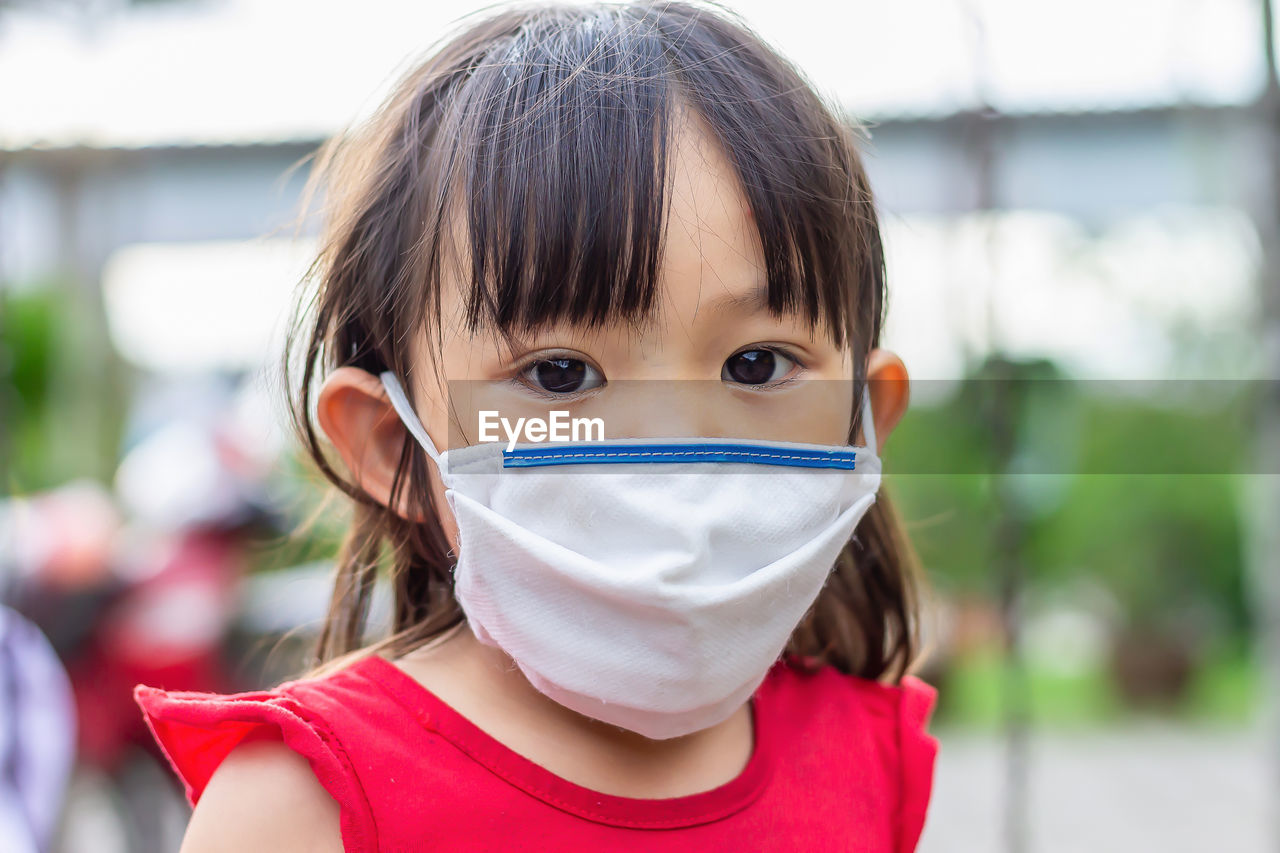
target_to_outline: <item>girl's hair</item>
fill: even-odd
[[[463,272],[465,316],[471,329],[494,328],[508,335],[562,320],[590,328],[645,319],[656,301],[668,191],[668,162],[679,109],[688,108],[703,120],[736,171],[763,245],[770,311],[797,312],[855,355],[854,401],[861,399],[867,353],[880,339],[885,297],[884,260],[874,201],[855,144],[856,127],[835,115],[799,71],[719,8],[672,2],[534,6],[507,9],[470,25],[405,75],[372,118],[321,146],[305,193],[306,204],[323,186],[327,212],[320,250],[308,276],[319,282],[308,303],[299,303],[285,344],[284,387],[292,390],[290,363],[299,338],[306,340],[300,382],[289,394],[293,427],[324,476],[354,501],[352,525],[338,552],[334,591],[317,647],[316,675],[360,652],[406,653],[458,625],[464,617],[454,597],[450,549],[427,487],[410,488],[407,499],[433,522],[417,524],[400,517],[340,475],[330,463],[311,420],[313,381],[342,365],[412,376],[410,340],[422,333],[439,350],[442,267],[452,258]],[[919,649],[918,574],[909,545],[884,490],[842,552],[818,599],[791,636],[788,651],[861,677],[895,681],[913,666]],[[368,648],[363,634],[378,571],[387,571],[393,594],[391,634]],[[407,484],[428,484],[430,459],[406,433],[389,502],[396,506]],[[850,442],[859,426],[856,402]]]

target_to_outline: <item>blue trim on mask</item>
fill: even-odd
[[[687,444],[594,444],[589,446],[529,447],[503,451],[503,468],[523,468],[578,464],[719,462],[732,462],[813,468],[830,468],[851,470],[855,469],[856,451],[843,449],[776,448],[727,443],[691,443]]]

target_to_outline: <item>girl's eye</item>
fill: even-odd
[[[523,372],[525,378],[538,390],[555,394],[569,394],[598,387],[603,384],[603,378],[597,370],[580,359],[565,357],[557,357],[533,362]]]
[[[795,360],[775,350],[759,348],[740,352],[732,356],[726,361],[722,370],[722,380],[748,385],[763,385],[778,381],[786,377],[797,364]]]

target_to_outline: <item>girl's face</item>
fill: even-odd
[[[660,305],[642,327],[623,323],[592,332],[565,324],[524,336],[513,348],[496,332],[473,333],[465,328],[461,279],[444,277],[439,365],[435,365],[425,330],[413,344],[413,393],[419,416],[441,450],[479,442],[481,411],[496,412],[512,424],[520,417],[546,418],[553,409],[602,421],[605,439],[640,437],[736,437],[839,445],[847,442],[852,421],[854,368],[851,351],[836,347],[820,325],[812,330],[801,316],[771,316],[760,298],[766,281],[762,246],[734,171],[696,116],[687,113],[673,147],[669,216],[660,280]],[[367,411],[363,427],[343,392],[344,367],[330,376],[319,400],[319,420],[348,463],[366,490],[386,503],[393,466],[405,437],[385,397],[377,420]],[[904,381],[900,391],[873,394],[881,442],[906,405]],[[456,545],[456,531],[434,467],[431,483],[447,534]],[[899,359],[880,350],[873,351],[870,375],[882,374],[885,362],[905,379]],[[501,428],[483,438],[508,441]]]

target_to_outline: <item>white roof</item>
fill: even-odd
[[[329,0],[225,0],[148,5],[125,9],[90,26],[47,13],[10,10],[0,15],[0,148],[83,145],[109,147],[262,142],[323,137],[375,106],[399,69],[443,35],[457,18],[491,4],[466,0],[446,3],[382,0],[340,3]],[[980,79],[992,104],[1009,111],[1120,109],[1190,101],[1211,104],[1247,102],[1263,80],[1256,0],[1081,0],[1052,4],[1005,0],[726,0],[803,69],[824,93],[861,115],[945,113],[974,104]],[[975,62],[978,44],[985,44],[985,62]]]
[[[114,251],[104,267],[102,282],[109,332],[115,348],[129,361],[145,369],[160,372],[198,371],[216,368],[253,369],[283,353],[283,334],[301,281],[317,248],[312,238],[262,238],[258,240],[192,243],[134,244]]]

